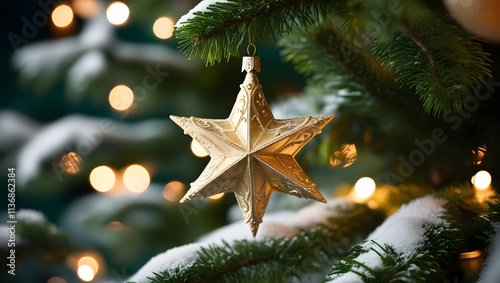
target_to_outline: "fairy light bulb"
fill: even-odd
[[[155,35],[156,36],[161,39],[166,39],[170,38],[173,34],[174,30],[174,25],[175,25],[174,21],[170,18],[166,17],[161,17],[157,19],[153,25],[153,31]]]
[[[208,199],[215,200],[217,200],[223,197],[225,193],[219,193],[208,197]]]
[[[148,171],[144,167],[140,165],[135,164],[128,167],[125,171],[123,175],[123,180],[126,188],[130,191],[136,193],[140,193],[147,189],[150,183],[150,177]]]
[[[123,111],[128,109],[132,104],[134,100],[134,96],[133,92],[128,86],[124,85],[117,85],[110,91],[109,96],[109,102],[111,106],[111,107],[119,111]]]
[[[115,174],[113,170],[107,166],[99,166],[95,168],[94,168],[90,174],[89,179],[91,184],[93,188],[99,192],[106,192],[108,191],[114,186],[115,182]]]
[[[197,141],[193,139],[191,143],[191,149],[194,155],[198,157],[204,157],[208,156],[208,154],[205,150]]]
[[[92,270],[95,276],[96,273],[97,275],[98,269],[98,264],[96,260],[93,257],[89,256],[84,256],[79,259],[78,264],[79,267],[85,265],[89,266]]]
[[[88,282],[93,280],[95,275],[95,274],[92,268],[88,265],[82,265],[78,267],[78,269],[77,273],[81,280]]]
[[[120,25],[124,24],[127,20],[130,14],[130,11],[127,5],[121,2],[116,1],[118,2],[114,2],[107,8],[106,15],[109,22],[114,25]]]
[[[376,184],[372,178],[368,177],[363,177],[358,180],[355,185],[354,191],[356,198],[360,200],[364,200],[368,198],[374,193],[376,186]]]
[[[491,176],[488,171],[482,170],[481,170],[474,175],[471,181],[477,189],[482,190],[487,189],[490,185],[492,180]]]
[[[172,202],[178,202],[182,197],[185,192],[186,188],[186,187],[182,182],[176,181],[172,181],[168,183],[164,186],[163,193],[164,198]]]
[[[67,26],[72,22],[73,18],[73,10],[67,5],[61,5],[57,7],[56,7],[52,13],[51,17],[53,22],[55,26],[62,28]]]

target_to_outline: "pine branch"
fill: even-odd
[[[477,236],[477,237],[485,242],[486,246],[489,246],[491,240],[496,234],[500,221],[500,203],[498,200],[493,203],[488,203],[489,209],[487,214],[482,216],[475,219],[475,226],[481,230],[482,234]]]
[[[475,41],[474,37],[458,27],[443,15],[425,21],[417,20],[412,23],[406,20],[402,20],[401,24],[406,31],[395,35],[394,40],[390,41],[378,42],[374,48],[374,52],[385,66],[395,70],[397,75],[396,79],[414,89],[423,102],[424,109],[436,116],[449,111],[459,111],[469,103],[477,88],[481,86],[484,78],[492,75],[488,67],[488,54],[482,51],[481,45]]]
[[[71,246],[68,238],[66,234],[52,223],[48,221],[46,217],[41,212],[29,209],[22,209],[17,212],[17,223],[15,226],[16,235],[21,239],[16,244],[16,259],[18,263],[22,263],[25,259],[33,256],[43,258],[49,261],[63,260]]]
[[[390,217],[363,243],[354,247],[349,251],[349,255],[338,262],[327,276],[328,282],[335,282],[337,278],[363,280],[363,282],[436,282],[443,279],[446,273],[446,267],[450,259],[461,250],[468,235],[467,231],[472,229],[471,219],[481,211],[481,206],[475,199],[474,190],[467,185],[448,187],[440,192],[436,193],[436,197],[428,196],[414,201],[404,206],[400,210]],[[422,237],[415,240],[401,239],[396,231],[407,232],[411,231],[410,239],[423,230]],[[433,212],[425,216],[428,210]],[[418,207],[425,206],[423,210]]]
[[[239,48],[245,39],[245,35],[249,32],[248,36],[250,42],[255,42],[260,39],[271,37],[274,41],[276,35],[280,36],[283,32],[288,33],[296,25],[304,26],[314,22],[320,14],[329,10],[330,1],[324,0],[280,0],[276,1],[266,0],[230,0],[226,2],[213,4],[203,11],[195,12],[193,17],[184,22],[180,22],[176,29],[176,36],[180,41],[180,50],[191,59],[197,57],[204,58],[207,64],[213,64],[221,61],[223,57],[228,59],[232,56],[239,56]]]
[[[279,41],[279,45],[283,47],[282,55],[284,59],[293,63],[298,71],[310,76],[313,85],[322,86],[322,90],[329,93],[333,90],[340,90],[347,91],[350,104],[357,103],[356,109],[361,112],[364,106],[370,113],[374,111],[374,104],[370,97],[377,103],[381,112],[390,113],[413,126],[415,131],[434,123],[430,115],[426,115],[417,97],[411,93],[401,90],[401,84],[395,82],[395,73],[382,67],[381,63],[374,58],[369,52],[357,46],[356,39],[349,35],[337,17],[322,18],[316,25],[310,25],[306,28],[297,28],[290,34]],[[409,128],[407,123],[401,128]],[[430,123],[423,123],[426,119]],[[362,99],[362,103],[356,102]]]
[[[180,267],[174,270],[165,270],[151,279],[153,283],[174,282],[237,282],[244,278],[246,282],[287,282],[292,278],[299,278],[328,267],[338,257],[344,255],[349,247],[364,237],[382,221],[383,215],[380,211],[373,211],[363,205],[355,205],[350,209],[344,211],[341,216],[330,218],[328,225],[320,225],[310,230],[304,230],[291,239],[267,239],[259,241],[251,240],[238,240],[231,243],[225,242],[221,245],[212,245],[198,252],[199,256],[192,265]]]
[[[279,41],[279,45],[283,47],[282,55],[284,59],[293,63],[299,71],[307,75],[311,75],[315,84],[327,84],[330,89],[346,89],[352,94],[366,93],[376,98],[395,111],[400,112],[400,107],[390,101],[400,96],[398,92],[399,85],[394,83],[394,73],[383,69],[380,63],[364,50],[356,46],[354,42],[342,35],[345,31],[339,30],[338,25],[333,18],[320,19],[317,24],[296,30],[288,36]]]

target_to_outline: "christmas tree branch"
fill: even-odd
[[[500,258],[500,203],[497,199],[494,203],[488,203],[489,209],[487,214],[476,219],[475,225],[479,228],[482,233],[477,236],[479,239],[483,240],[486,246],[486,251],[488,252],[488,256],[483,266],[478,282],[484,283],[487,282],[493,282],[497,281],[500,275],[500,271],[498,269],[498,262]]]
[[[316,272],[321,269],[326,270],[337,257],[344,255],[348,248],[363,238],[382,221],[384,214],[379,211],[374,211],[363,205],[354,205],[343,208],[339,215],[329,218],[327,224],[321,224],[309,229],[304,229],[292,238],[268,238],[261,240],[237,240],[231,243],[213,244],[198,251],[198,255],[192,264],[181,266],[158,273],[150,280],[155,283],[166,282],[211,282],[215,280],[219,282],[235,282],[244,277],[249,282],[282,282],[292,278],[298,278]]]
[[[327,276],[328,282],[362,281],[367,282],[436,282],[443,279],[446,273],[445,267],[450,259],[462,249],[468,231],[472,227],[467,220],[480,212],[483,206],[476,201],[473,189],[466,185],[449,188],[438,193],[434,196],[430,195],[413,201],[403,206],[372,233],[365,242],[352,248],[348,256],[342,259],[335,265]]]
[[[481,231],[483,235],[478,235],[478,238],[484,241],[487,246],[489,246],[491,239],[497,234],[497,230],[500,226],[500,203],[497,199],[494,203],[488,203],[489,209],[487,214],[482,216],[475,219],[475,224]]]
[[[312,75],[312,80],[315,85],[326,85],[325,91],[336,89],[347,90],[349,94],[355,97],[365,94],[374,98],[390,110],[397,116],[417,127],[422,126],[422,120],[431,118],[423,114],[423,110],[420,106],[421,104],[413,94],[401,92],[399,84],[394,81],[395,74],[391,71],[383,68],[380,63],[370,54],[357,46],[353,38],[347,38],[338,18],[322,18],[317,24],[296,30],[279,41],[279,45],[283,47],[282,55],[284,59],[292,62],[299,71],[307,75]]]
[[[358,47],[352,42],[345,39],[332,18],[320,20],[317,24],[296,31],[280,40],[279,45],[283,47],[282,55],[284,59],[293,63],[300,72],[309,75],[314,72],[312,77],[316,84],[328,84],[331,89],[347,89],[351,94],[368,93],[386,104],[388,99],[387,94],[396,95],[398,86],[393,83],[394,73],[383,69],[368,53]]]
[[[436,63],[432,54],[432,53],[428,47],[422,40],[418,35],[414,29],[409,25],[408,21],[404,20],[403,22],[402,20],[402,25],[409,33],[414,41],[425,53],[429,60],[428,66],[429,66],[440,89],[443,90],[443,86],[442,85],[439,77],[437,71]]]
[[[395,33],[393,41],[379,40],[374,48],[374,53],[386,67],[393,68],[397,75],[396,79],[414,89],[423,102],[424,110],[436,116],[449,111],[459,111],[469,103],[477,88],[481,86],[485,77],[491,75],[491,71],[487,68],[489,59],[487,53],[483,52],[480,44],[476,42],[474,37],[458,27],[445,15],[436,15],[432,18],[428,18],[424,21],[418,19],[412,22],[408,20],[402,20],[401,24],[406,31],[399,33]]]
[[[232,56],[239,56],[239,48],[248,32],[249,42],[255,42],[260,39],[265,39],[270,36],[274,39],[276,35],[280,35],[284,32],[289,32],[296,25],[303,26],[316,20],[319,14],[328,10],[329,1],[323,0],[282,0],[278,1],[260,0],[228,0],[228,1],[215,2],[204,9],[193,11],[190,17],[180,19],[176,27],[176,36],[180,41],[180,49],[190,58],[200,57],[210,64],[221,61],[223,57],[228,59]]]

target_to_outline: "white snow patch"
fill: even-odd
[[[153,258],[132,277],[127,281],[136,281],[140,283],[150,282],[146,277],[154,275],[152,273],[174,268],[183,265],[191,264],[196,258],[196,252],[202,247],[206,247],[211,244],[221,244],[223,240],[229,243],[234,241],[243,239],[252,240],[262,240],[270,238],[293,238],[300,230],[300,228],[309,227],[320,224],[324,224],[328,225],[328,218],[335,217],[339,217],[343,215],[342,211],[353,207],[354,203],[350,200],[346,198],[338,198],[328,200],[328,204],[316,203],[306,207],[297,212],[285,211],[270,213],[265,216],[259,228],[256,238],[253,237],[247,224],[242,220],[220,228],[200,238],[197,243],[172,249]],[[172,264],[179,261],[184,258],[188,258],[185,263]]]
[[[500,270],[499,266],[500,260],[500,225],[496,225],[496,234],[491,241],[491,243],[488,251],[489,253],[488,257],[484,265],[483,264],[483,269],[480,274],[480,279],[479,277],[478,283],[490,283],[497,282],[500,277]]]
[[[359,275],[353,272],[350,271],[346,273],[342,275],[342,276],[330,281],[327,281],[327,283],[329,282],[342,283],[350,283],[363,282],[363,281]]]
[[[38,127],[37,123],[21,113],[16,111],[10,110],[5,109],[0,111],[0,133],[2,133],[0,136],[0,151],[6,151],[12,147],[16,147],[22,144],[35,134]]]
[[[46,221],[46,218],[44,214],[38,211],[30,209],[20,209],[17,213],[16,217],[18,218],[16,219],[23,220],[25,223],[30,224],[38,224],[42,223]]]
[[[153,276],[153,272],[159,273],[165,270],[174,269],[180,266],[191,266],[198,256],[197,252],[202,245],[194,243],[178,247],[171,249],[164,253],[158,255],[154,257],[147,263],[135,274],[127,280],[127,282],[131,281],[140,283],[151,282],[147,277],[149,276]]]
[[[290,97],[285,100],[282,100],[274,103],[270,106],[275,117],[279,119],[294,118],[302,116],[322,116],[329,115],[336,112],[339,105],[346,99],[335,93],[330,95],[321,96],[306,94]]]
[[[8,245],[7,245],[10,235],[10,234],[9,230],[6,230],[10,227],[7,225],[1,224],[0,227],[0,241],[1,245],[0,246],[0,250],[7,251],[8,249]]]
[[[342,216],[342,211],[350,209],[356,204],[347,198],[340,197],[334,199],[328,200],[327,204],[321,203],[314,203],[301,209],[292,217],[283,220],[287,221],[288,224],[294,227],[301,228],[307,228],[312,225],[316,225],[320,224],[329,225],[328,219],[334,217],[338,217]]]
[[[328,219],[334,217],[339,217],[343,215],[341,211],[347,210],[353,207],[355,203],[345,197],[341,197],[328,200],[327,204],[321,203],[314,203],[296,212],[290,211],[281,211],[266,214],[263,218],[263,223],[260,224],[257,235],[255,239],[260,240],[268,238],[290,238],[296,235],[301,228],[307,228],[321,224],[328,225]],[[218,229],[200,238],[197,242],[204,243],[219,243],[223,240],[228,242],[240,239],[254,239],[247,224],[241,220]]]
[[[106,68],[107,61],[103,51],[96,49],[97,50],[90,51],[76,60],[76,61],[69,69],[67,75],[68,82],[69,86],[77,92],[82,92],[88,89],[92,82],[100,76],[102,75]]]
[[[229,1],[227,0],[203,0],[192,9],[186,14],[181,17],[177,22],[175,26],[177,28],[181,27],[187,22],[195,16],[194,13],[197,12],[204,12],[208,11],[208,7],[211,5],[218,3],[226,3]]]
[[[414,250],[422,245],[424,241],[424,225],[447,225],[443,218],[445,211],[444,206],[447,202],[447,200],[435,198],[434,196],[430,195],[412,201],[404,205],[395,213],[388,218],[373,232],[369,236],[363,246],[366,249],[370,249],[370,251],[359,256],[355,260],[366,265],[372,269],[377,266],[382,264],[381,258],[375,251],[383,253],[379,246],[372,244],[371,239],[382,246],[388,245],[394,248],[396,252],[400,253],[404,256],[409,256]],[[362,282],[361,277],[353,272],[348,272],[328,282]]]
[[[28,140],[18,152],[17,161],[17,172],[19,186],[22,187],[37,177],[42,167],[42,162],[50,158],[54,158],[59,154],[63,152],[68,145],[81,141],[89,142],[92,146],[97,147],[104,141],[119,143],[125,143],[129,141],[141,141],[150,139],[164,134],[170,128],[165,120],[148,120],[131,124],[99,118],[76,114],[71,114],[42,127],[32,138]]]

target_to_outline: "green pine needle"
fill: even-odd
[[[499,226],[500,220],[500,203],[497,199],[494,203],[488,203],[489,209],[487,214],[481,216],[475,219],[475,226],[481,230],[482,234],[477,236],[477,237],[485,242],[486,246],[489,246],[491,239],[495,236]]]
[[[350,249],[349,254],[332,267],[331,271],[327,276],[326,280],[332,280],[349,272],[353,272],[359,275],[364,282],[441,282],[445,276],[450,259],[461,251],[468,237],[472,237],[468,231],[473,230],[472,220],[485,207],[476,201],[474,190],[469,184],[451,186],[435,194],[436,198],[443,198],[449,201],[443,206],[446,210],[445,215],[441,217],[445,224],[426,224],[421,228],[425,229],[423,240],[411,253],[398,253],[395,248],[389,245],[382,245],[374,241],[367,241]],[[371,251],[377,253],[381,260],[381,264],[371,268],[356,260],[360,256]],[[500,202],[490,206],[496,210],[492,217],[500,221],[498,214],[500,210]]]
[[[475,92],[483,83],[484,78],[491,75],[491,71],[487,68],[489,59],[487,53],[483,52],[480,44],[474,40],[474,37],[450,22],[445,16],[433,20],[419,21],[412,23],[403,21],[402,25],[406,31],[396,35],[392,41],[379,42],[374,49],[375,55],[383,62],[384,66],[394,70],[397,75],[396,79],[414,89],[422,101],[425,111],[431,113],[435,116],[451,111],[459,111],[471,102],[471,99]]]
[[[331,218],[328,226],[322,225],[301,232],[292,239],[239,240],[229,243],[225,242],[220,245],[212,245],[199,251],[198,256],[193,265],[180,267],[174,270],[166,270],[150,278],[152,283],[180,282],[288,282],[293,278],[303,278],[320,271],[325,272],[338,257],[345,255],[349,247],[363,239],[370,232],[382,222],[384,215],[381,211],[374,211],[363,205],[356,205],[342,212],[340,216]]]
[[[254,43],[258,40],[270,37],[274,40],[276,36],[290,32],[293,27],[297,25],[303,26],[313,23],[321,13],[329,9],[326,4],[331,1],[320,0],[230,0],[227,2],[210,5],[206,12],[196,12],[194,17],[175,30],[176,36],[180,41],[180,50],[191,59],[197,57],[204,58],[207,64],[213,64],[220,61],[224,58],[228,59],[232,56],[239,56],[239,48],[245,40],[248,31],[249,43]]]

